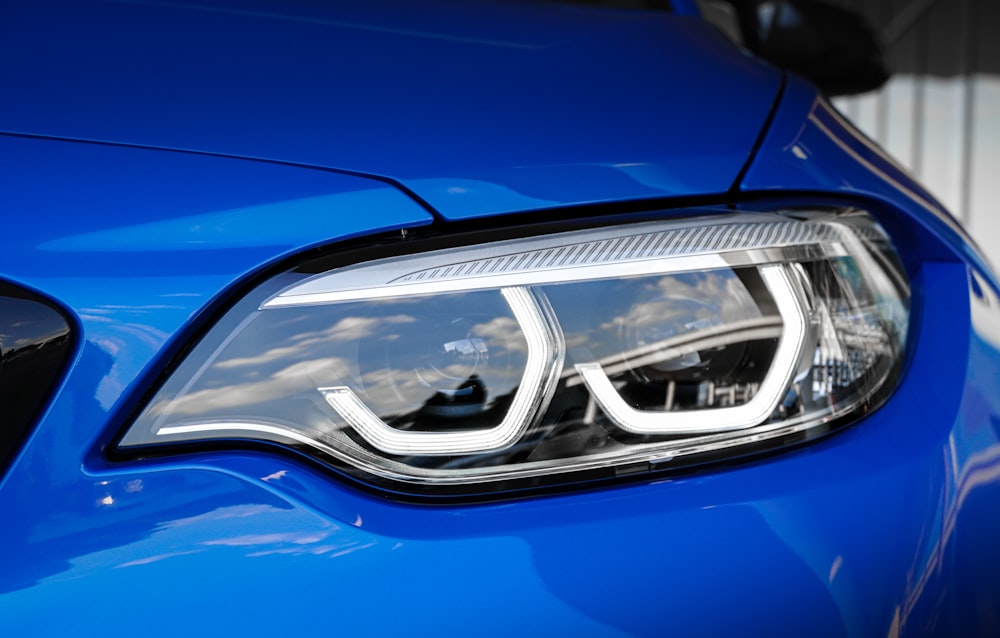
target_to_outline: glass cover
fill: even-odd
[[[313,275],[286,273],[276,294],[238,304],[183,361],[120,442],[121,450],[182,442],[247,439],[291,446],[371,484],[421,494],[486,492],[656,470],[745,452],[822,432],[885,399],[900,368],[908,317],[908,287],[888,240],[871,217],[856,211],[725,215],[601,228],[394,257]]]

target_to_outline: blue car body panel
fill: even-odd
[[[0,103],[0,131],[182,149],[277,160],[379,175],[400,181],[450,220],[581,203],[726,192],[746,162],[777,94],[781,74],[735,49],[702,20],[656,11],[609,11],[538,2],[244,2],[44,1],[5,3],[0,38],[0,83],[13,98]],[[691,122],[713,121],[708,133]]]
[[[250,635],[324,631],[332,627],[351,635],[383,635],[403,624],[414,635],[466,634],[471,628],[484,635],[544,635],[556,630],[585,635],[662,635],[665,626],[682,635],[883,635],[896,625],[906,634],[987,635],[997,579],[995,545],[981,541],[997,528],[997,408],[990,390],[998,373],[996,346],[973,331],[954,328],[954,314],[984,303],[962,285],[968,273],[961,264],[928,264],[916,282],[941,305],[924,307],[918,347],[905,380],[889,404],[851,430],[780,458],[647,484],[504,504],[456,507],[407,506],[362,495],[299,463],[265,453],[218,453],[118,465],[78,456],[87,443],[77,429],[107,418],[94,398],[63,390],[0,494],[0,507],[16,513],[3,527],[4,575],[0,622],[9,633],[59,633],[71,622],[77,635],[125,634],[140,626],[145,636],[236,631]],[[89,371],[106,355],[88,341],[68,385],[102,377]],[[990,323],[998,322],[995,297],[986,311]]]
[[[792,79],[742,185],[747,206],[817,199],[867,205],[899,239],[915,290],[910,358],[898,389],[883,407],[837,435],[766,458],[628,485],[481,505],[412,505],[362,493],[295,457],[268,450],[215,451],[128,462],[109,462],[103,448],[126,423],[153,378],[227,297],[290,255],[360,237],[427,226],[433,215],[392,181],[409,186],[448,220],[532,207],[503,174],[522,150],[538,179],[559,194],[544,205],[649,197],[711,194],[729,190],[763,123],[771,99],[706,111],[704,101],[672,105],[629,121],[621,144],[673,162],[691,152],[691,176],[676,190],[609,189],[598,197],[565,174],[544,172],[573,153],[538,142],[568,132],[553,114],[522,120],[515,147],[481,145],[483,130],[462,141],[454,122],[437,148],[429,142],[446,117],[415,109],[412,123],[428,157],[426,166],[417,147],[393,145],[403,126],[381,112],[358,115],[346,132],[359,160],[325,149],[335,117],[310,138],[313,116],[246,127],[259,104],[234,117],[233,129],[213,131],[203,117],[220,108],[212,124],[223,124],[221,88],[196,109],[192,86],[147,84],[156,99],[111,92],[121,70],[81,103],[77,119],[50,98],[27,97],[0,105],[1,127],[23,133],[188,148],[389,175],[389,181],[267,161],[0,135],[5,227],[0,276],[55,298],[77,318],[82,338],[78,354],[49,408],[0,485],[0,634],[5,635],[385,635],[645,635],[975,636],[1000,633],[1000,550],[994,540],[1000,532],[1000,305],[995,282],[945,211],[833,115],[808,86]],[[704,59],[686,56],[687,77],[666,59],[663,77],[716,82],[717,61],[739,58],[724,42],[697,30],[689,38],[706,51]],[[488,182],[468,207],[434,195],[405,173],[456,178]],[[389,132],[378,143],[396,153],[377,171],[361,141],[381,127]],[[754,96],[774,95],[776,73],[747,60],[741,70],[761,84]],[[129,122],[114,100],[144,99],[163,119],[138,108]],[[117,12],[165,11],[166,3],[107,3]],[[48,63],[50,91],[62,54],[28,63],[34,75]],[[664,151],[656,125],[690,142]],[[612,143],[597,141],[598,167],[610,167]],[[732,151],[699,158],[697,144],[724,144]],[[474,78],[469,99],[479,108],[487,79]],[[124,38],[137,34],[94,25],[95,33]],[[565,105],[564,96],[550,95],[538,109]],[[276,60],[261,88],[280,80]],[[389,46],[380,54],[405,61],[404,51]],[[718,115],[747,107],[746,120]],[[457,85],[436,99],[462,97]],[[52,109],[33,115],[25,102]],[[484,8],[480,28],[492,29]],[[165,55],[160,42],[147,55]],[[6,67],[4,83],[20,72]],[[744,202],[734,193],[720,202]]]

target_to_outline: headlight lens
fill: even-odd
[[[258,440],[293,447],[375,486],[421,494],[480,493],[661,469],[720,456],[733,456],[821,433],[884,400],[899,372],[908,320],[909,288],[886,236],[870,217],[855,210],[786,214],[720,215],[592,229],[383,259],[312,275],[287,273],[270,285],[279,292],[235,306],[181,363],[120,441],[120,450],[222,439]]]

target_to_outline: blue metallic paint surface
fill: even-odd
[[[750,192],[839,194],[862,197],[901,229],[919,225],[907,247],[916,291],[913,353],[901,385],[888,404],[849,430],[800,449],[742,465],[624,487],[480,506],[423,507],[393,503],[362,494],[293,459],[265,452],[220,452],[113,465],[99,451],[141,394],[142,385],[192,321],[226,290],[284,256],[322,243],[430,222],[430,213],[385,183],[316,170],[235,159],[0,136],[5,228],[0,274],[59,299],[79,318],[84,341],[67,381],[0,488],[0,635],[353,635],[697,635],[824,636],[993,635],[998,634],[1000,498],[1000,298],[975,253],[915,184],[863,149],[863,141],[826,114],[804,86],[793,82],[743,187]]]
[[[4,3],[0,35],[0,86],[17,99],[0,100],[0,131],[186,149],[278,160],[377,174],[401,181],[450,220],[587,202],[726,192],[746,161],[778,91],[780,74],[730,46],[712,27],[693,17],[535,3],[436,1],[325,2],[93,0],[32,0]],[[709,134],[691,122],[714,121]]]
[[[86,343],[67,384],[73,427],[61,426],[68,445],[85,447],[105,426],[110,413],[157,354],[162,353],[173,336],[233,283],[291,254],[333,240],[430,223],[430,214],[396,188],[378,181],[268,163],[147,150],[0,136],[0,172],[3,176],[4,248],[0,253],[0,270],[6,278],[34,288],[66,305],[79,320]]]
[[[922,543],[920,569],[909,569],[911,592],[901,610],[901,623],[915,635],[996,635],[1000,630],[1000,553],[994,540],[1000,533],[1000,403],[998,354],[1000,339],[998,284],[978,249],[952,216],[880,149],[851,126],[805,82],[790,77],[775,120],[740,188],[753,193],[793,191],[832,193],[857,197],[887,208],[882,220],[923,260],[919,267],[925,275],[931,269],[948,268],[956,272],[947,285],[957,289],[968,281],[968,303],[931,288],[917,288],[925,303],[916,319],[925,323],[907,379],[919,376],[934,380],[924,396],[912,399],[923,411],[910,419],[911,438],[923,438],[941,422],[931,409],[945,405],[956,410],[955,419],[935,450],[940,468],[915,475],[912,491],[922,490],[939,503],[935,515],[922,521],[928,532]],[[967,347],[962,340],[953,350],[921,365],[922,353],[970,327]],[[941,388],[956,379],[963,380],[959,396],[945,394]],[[897,456],[904,452],[898,444],[887,447],[886,456]],[[940,327],[928,329],[937,315],[945,319]],[[889,405],[890,409],[904,399],[896,394]],[[866,429],[881,411],[861,426]]]
[[[95,635],[142,626],[144,635],[233,631],[254,635],[334,630],[350,635],[382,635],[400,626],[413,634],[549,635],[553,630],[580,635],[804,635],[887,635],[894,621],[910,634],[922,635],[928,615],[952,635],[952,622],[978,618],[941,606],[941,596],[955,585],[971,589],[966,605],[989,605],[996,576],[975,562],[956,572],[956,559],[990,560],[988,547],[948,547],[947,540],[961,533],[978,534],[994,517],[975,516],[973,498],[995,504],[996,479],[988,459],[966,459],[969,433],[995,447],[996,429],[978,427],[982,409],[997,413],[974,376],[998,373],[995,347],[954,326],[953,309],[969,309],[965,268],[957,264],[929,264],[917,282],[947,310],[925,307],[920,344],[907,378],[891,403],[857,427],[808,448],[746,466],[651,484],[516,503],[473,507],[425,508],[387,503],[357,494],[296,463],[264,454],[219,454],[113,467],[91,460],[82,472],[68,462],[81,448],[69,442],[68,424],[88,422],[81,397],[62,395],[2,493],[3,510],[18,513],[3,529],[4,574],[0,618],[10,634],[64,632],[68,617],[78,635]]]

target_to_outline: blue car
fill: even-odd
[[[0,7],[0,208],[4,219],[0,255],[0,636],[385,636],[1000,636],[1000,300],[997,280],[964,230],[926,191],[841,116],[823,95],[885,80],[872,48],[807,1],[737,2],[712,17],[693,2],[188,0],[9,0]],[[795,61],[802,24],[827,33],[843,69]],[[800,13],[780,21],[774,4]],[[775,28],[746,30],[749,17]]]

